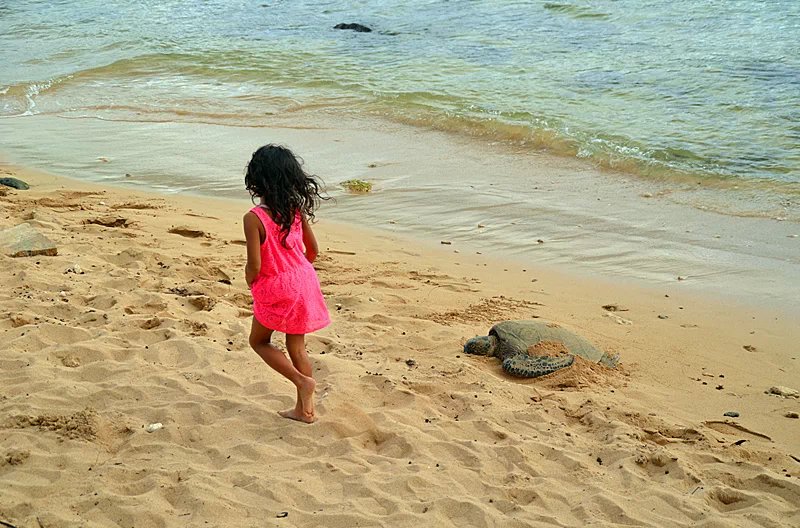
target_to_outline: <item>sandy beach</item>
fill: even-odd
[[[245,254],[241,223],[248,201],[157,194],[87,183],[4,165],[0,173],[28,181],[31,190],[4,189],[0,196],[0,230],[26,222],[56,244],[57,256],[1,257],[3,286],[0,297],[0,521],[19,528],[90,527],[374,527],[685,526],[800,526],[800,401],[790,389],[800,389],[800,332],[795,314],[688,293],[681,280],[651,286],[571,274],[459,250],[458,244],[438,244],[331,222],[322,208],[316,230],[322,252],[316,265],[334,324],[307,339],[317,379],[318,423],[305,425],[285,420],[275,412],[293,404],[293,388],[249,350],[250,299],[243,277]],[[505,375],[496,359],[463,355],[462,344],[503,319],[543,319],[573,331],[622,360],[617,370],[583,363],[544,378],[522,380]],[[773,387],[784,387],[784,394],[766,394]]]

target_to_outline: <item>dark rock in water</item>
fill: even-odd
[[[2,253],[12,257],[20,257],[40,255],[53,256],[57,255],[57,249],[54,243],[37,231],[29,223],[23,223],[9,229],[0,230],[0,249]]]
[[[740,415],[738,412],[734,411],[729,411],[724,413],[724,416],[736,418],[740,416]]]
[[[0,178],[0,184],[5,186],[15,188],[21,190],[29,190],[29,185],[25,182],[21,180],[15,178],[9,177]]]
[[[341,23],[334,26],[334,29],[351,30],[358,32],[372,32],[372,29],[363,25],[356,23]]]

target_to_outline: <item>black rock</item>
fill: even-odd
[[[27,190],[30,188],[28,184],[21,180],[15,178],[9,177],[0,178],[0,185],[6,186],[21,190]]]
[[[358,32],[372,32],[372,29],[363,25],[356,23],[341,23],[334,26],[334,29],[351,30]]]
[[[732,417],[735,418],[740,416],[740,414],[738,412],[734,411],[729,411],[724,413],[724,416],[728,417]]]

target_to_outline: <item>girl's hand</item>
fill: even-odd
[[[305,249],[305,256],[310,263],[314,262],[318,254],[318,245],[315,236],[304,214],[302,217],[302,228],[303,242]]]

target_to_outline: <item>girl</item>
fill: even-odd
[[[279,412],[283,417],[312,424],[315,419],[313,396],[316,384],[304,341],[305,334],[321,329],[331,322],[312,263],[318,254],[317,242],[309,224],[320,201],[319,184],[314,177],[304,172],[299,161],[289,149],[269,143],[255,151],[247,167],[244,183],[252,198],[259,198],[261,203],[245,214],[243,220],[247,251],[245,278],[252,293],[254,315],[249,341],[251,347],[268,365],[292,382],[298,391],[295,408]],[[274,330],[285,333],[289,359],[270,342]]]

